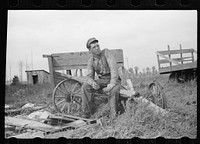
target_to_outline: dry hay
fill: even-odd
[[[134,137],[147,138],[154,138],[160,136],[167,138],[179,138],[185,136],[191,138],[196,138],[197,134],[197,85],[195,81],[182,84],[180,84],[173,82],[166,82],[166,80],[159,79],[158,81],[163,85],[168,102],[168,109],[169,113],[167,115],[163,116],[159,114],[156,114],[152,111],[146,108],[146,105],[142,105],[133,101],[127,102],[125,112],[112,121],[106,115],[108,114],[109,110],[107,105],[100,105],[96,103],[94,104],[99,106],[99,108],[93,116],[95,118],[103,116],[102,125],[87,125],[74,130],[66,131],[44,136],[47,138],[57,138],[61,137],[72,138],[82,138],[86,137],[95,138],[106,138],[110,137],[121,138],[130,138]],[[135,90],[145,97],[149,95],[147,87],[153,80],[147,81],[137,79],[133,85],[135,86]],[[40,94],[46,93],[46,91],[31,97],[21,97],[16,101],[35,102],[39,102],[38,99],[42,102],[49,100],[49,97],[43,96],[42,98]]]
[[[103,117],[102,121],[102,125],[87,125],[83,127],[77,129],[59,133],[47,136],[47,138],[67,137],[68,138],[82,138],[86,137],[95,138],[106,138],[110,137],[121,138],[131,138],[135,137],[146,138],[155,138],[160,136],[168,138],[168,137],[172,138],[176,138],[180,137],[185,136],[192,138],[196,137],[197,121],[191,121],[189,116],[186,118],[183,116],[174,112],[172,112],[165,116],[164,117],[158,114],[155,115],[154,112],[145,108],[147,106],[138,104],[134,102],[132,103],[127,103],[127,108],[124,114],[118,116],[115,120],[111,122],[109,118]]]
[[[183,137],[196,138],[197,136],[197,87],[196,83],[191,82],[185,84],[169,83],[165,83],[164,86],[166,96],[169,102],[169,106],[167,110],[169,113],[164,116],[155,113],[151,110],[147,109],[147,105],[143,105],[134,101],[127,101],[126,106],[125,112],[112,121],[108,117],[103,115],[103,112],[105,113],[109,111],[107,105],[100,107],[93,117],[98,117],[99,114],[104,116],[102,120],[102,125],[87,125],[74,130],[58,133],[51,135],[45,137],[50,138],[56,138],[60,137],[73,138],[82,138],[87,137],[94,138],[98,138],[98,139],[111,137],[120,138],[134,138],[132,137],[149,138],[163,137],[168,138],[179,138]],[[145,86],[140,91],[144,96],[149,94]]]

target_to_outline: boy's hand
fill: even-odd
[[[92,86],[95,90],[97,90],[101,87],[95,82],[94,83],[93,81]]]
[[[104,93],[105,92],[109,92],[115,85],[116,84],[108,84],[107,87],[103,88]]]

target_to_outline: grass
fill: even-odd
[[[167,111],[169,111],[168,115],[163,116],[159,114],[156,114],[145,106],[135,102],[128,102],[124,113],[120,115],[115,119],[111,121],[105,117],[102,122],[103,126],[95,126],[87,125],[83,127],[77,129],[64,132],[57,133],[50,135],[48,135],[44,138],[56,138],[60,137],[75,138],[81,138],[85,137],[96,138],[105,138],[109,137],[122,138],[130,138],[134,137],[147,138],[155,138],[161,136],[167,138],[179,138],[184,136],[191,138],[197,138],[197,85],[196,81],[187,82],[187,83],[180,84],[176,82],[172,82],[168,81],[168,76],[155,76],[157,77],[136,78],[132,78],[133,85],[135,90],[140,92],[143,95],[147,94],[147,88],[150,83],[156,79],[163,86],[165,94],[167,98],[168,103],[168,107]],[[50,86],[46,85],[21,85],[16,87],[12,86],[6,87],[6,98],[14,97],[14,104],[17,105],[24,103],[30,102],[39,104],[46,103],[51,101],[50,93],[51,91]]]
[[[37,105],[40,105],[45,104],[51,101],[51,92],[50,85],[48,84],[40,84],[34,85],[20,84],[16,84],[18,85],[14,85],[6,86],[5,89],[5,104],[11,104],[15,107],[18,108],[27,103],[33,103]]]

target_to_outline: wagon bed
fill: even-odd
[[[158,51],[156,52],[157,56],[158,64],[159,73],[162,74],[170,73],[178,71],[187,70],[193,70],[197,68],[197,59],[196,61],[193,55],[198,53],[193,49],[182,49],[181,44],[180,46],[180,50],[170,50],[170,48],[168,45],[168,51]],[[174,58],[171,57],[176,55],[177,56],[178,54],[178,57]],[[183,56],[183,54],[187,54],[187,56]],[[165,66],[163,65],[164,63],[165,65]]]
[[[66,72],[66,74],[70,74],[71,76],[72,72],[70,71],[74,70],[78,71],[80,74],[81,77],[83,75],[82,71],[83,69],[87,69],[87,65],[88,61],[91,56],[91,53],[87,51],[82,51],[84,52],[76,52],[60,53],[56,53],[49,55],[43,55],[43,57],[48,58],[48,62],[50,74],[51,84],[52,88],[54,88],[60,81],[64,79],[64,77],[60,75],[59,71],[57,70],[65,70]],[[123,54],[123,50],[121,49],[113,49],[111,50],[110,50],[113,54],[116,60],[118,68],[124,66]]]
[[[166,74],[170,73],[169,80],[176,80],[179,82],[189,81],[197,78],[196,69],[197,71],[197,58],[194,57],[194,54],[198,54],[196,53],[198,52],[193,49],[182,49],[181,44],[179,50],[170,50],[169,44],[168,46],[168,51],[158,51],[156,52],[157,56],[159,73],[162,74]]]
[[[56,110],[60,113],[75,116],[78,114],[81,108],[82,95],[81,88],[82,84],[85,83],[91,84],[87,77],[83,76],[82,70],[87,69],[87,65],[88,61],[91,56],[92,55],[88,52],[70,52],[66,53],[59,53],[48,55],[43,55],[43,57],[48,58],[49,69],[50,73],[51,84],[53,92],[52,95],[54,105]],[[116,63],[119,70],[119,74],[121,75],[125,74],[123,72],[124,63],[123,56],[123,50],[121,49],[113,49],[109,51],[111,51],[115,58]],[[120,94],[122,97],[126,97],[125,99],[136,94],[134,90],[131,82],[130,79],[126,80],[127,86],[125,86],[125,87],[121,85],[120,90]],[[113,98],[109,98],[108,94],[103,93],[99,93],[99,95],[97,91],[97,97],[107,98],[109,105],[111,105],[115,107],[120,107],[121,102],[113,102],[116,104],[110,104],[110,99],[114,99]],[[165,106],[162,95],[159,95],[155,98],[157,99],[156,104],[160,105],[160,107],[164,108]],[[76,71],[75,75],[72,75],[72,70],[76,70]],[[80,75],[78,77],[77,73],[79,71]],[[61,73],[60,70],[63,72],[65,73]],[[112,100],[112,102],[114,101],[116,100]]]

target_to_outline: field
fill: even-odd
[[[136,78],[132,78],[132,81],[135,91],[139,91],[142,96],[148,95],[147,86],[155,79],[163,86],[165,94],[167,98],[167,105],[168,103],[167,111],[169,111],[168,115],[163,116],[160,114],[156,114],[145,106],[135,102],[127,103],[126,107],[125,112],[112,121],[107,120],[103,121],[101,126],[99,125],[94,126],[88,125],[82,127],[77,129],[53,134],[45,136],[45,138],[56,138],[60,137],[73,138],[81,138],[85,137],[96,138],[106,138],[110,137],[121,138],[131,138],[135,137],[146,138],[154,138],[158,137],[171,138],[175,138],[188,137],[193,139],[197,137],[197,81],[192,81],[180,84],[175,81],[174,82],[168,81],[168,76],[153,76],[155,77]],[[40,105],[44,105],[51,102],[51,92],[50,85],[47,84],[43,85],[26,85],[6,86],[5,101],[6,104],[12,104],[16,108],[20,107],[28,102]],[[55,111],[52,108],[51,112]]]

